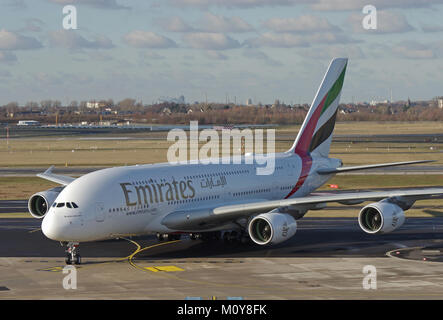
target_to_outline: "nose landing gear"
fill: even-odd
[[[81,264],[81,257],[79,253],[79,247],[78,249],[79,243],[75,242],[69,242],[67,245],[65,262],[69,265],[74,264],[78,265]]]

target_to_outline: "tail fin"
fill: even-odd
[[[348,60],[347,58],[334,58],[331,62],[306,117],[294,143],[289,152],[296,153],[302,155],[310,153],[319,155],[324,157],[328,156],[332,139],[332,134],[335,124],[336,116]]]

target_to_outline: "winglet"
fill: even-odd
[[[53,165],[49,167],[44,173],[45,174],[51,174],[53,169],[55,166]]]
[[[54,165],[53,165],[47,169],[44,173],[40,173],[36,175],[37,177],[51,181],[65,186],[75,180],[75,178],[67,176],[57,175],[52,173],[52,171],[54,167]]]

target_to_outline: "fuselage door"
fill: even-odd
[[[99,222],[103,222],[105,219],[105,214],[104,205],[101,201],[100,203],[96,203],[96,221]]]

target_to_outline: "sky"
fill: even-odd
[[[151,0],[0,0],[0,104],[16,101],[23,105],[30,101],[57,99],[66,105],[71,101],[110,99],[118,101],[128,97],[150,104],[162,97],[177,97],[183,94],[189,104],[195,101],[234,102],[245,103],[250,97],[254,103],[271,103],[278,99],[286,103],[311,103],[331,58],[348,56],[349,60],[342,96],[342,102],[354,102],[390,99],[392,89],[393,100],[427,100],[443,94],[443,0]],[[362,23],[367,15],[362,9],[369,4],[377,9],[377,29],[364,29]],[[70,13],[63,13],[63,8],[70,4],[76,8],[77,29],[65,29],[63,22]]]

